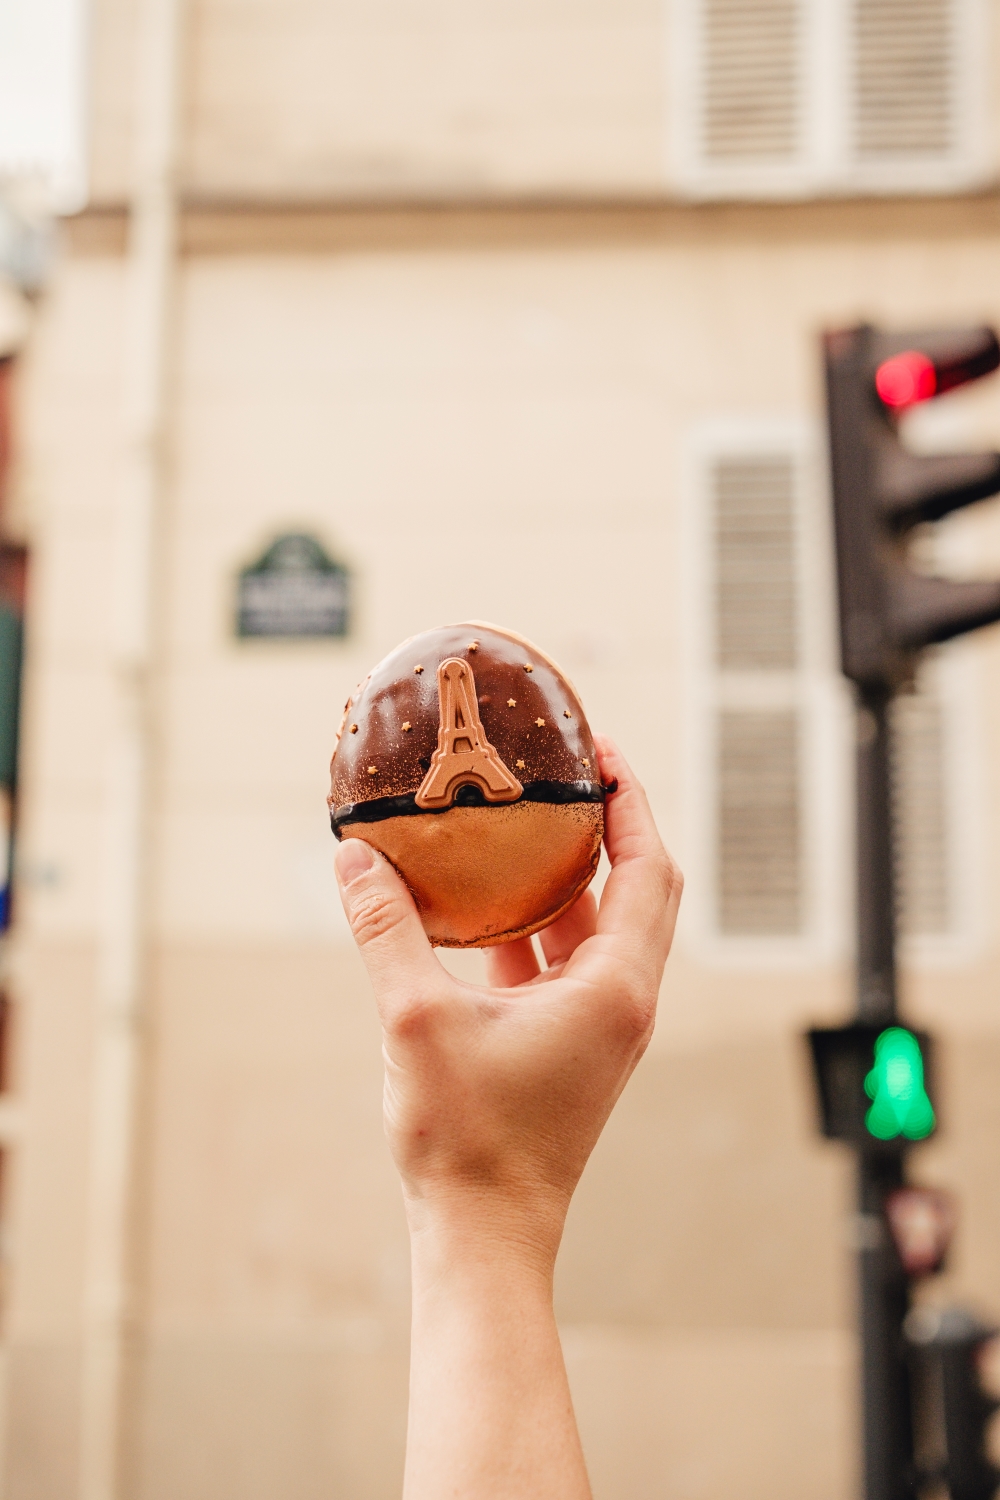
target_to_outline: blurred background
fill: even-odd
[[[850,1158],[817,1134],[802,1028],[847,1017],[852,1005],[851,701],[838,673],[818,334],[862,318],[899,326],[1000,320],[1000,12],[992,0],[178,0],[0,0],[0,847],[16,846],[0,959],[0,1495],[10,1500],[387,1500],[399,1493],[407,1400],[408,1258],[399,1191],[381,1136],[381,1056],[367,985],[338,908],[324,795],[341,704],[368,667],[405,636],[450,619],[492,619],[532,637],[571,673],[596,727],[616,734],[644,781],[689,883],[655,1039],[586,1171],[559,1264],[558,1309],[588,1460],[599,1500],[844,1500],[858,1488]],[[935,654],[898,712],[904,1006],[940,1036],[941,1134],[916,1155],[917,1180],[956,1188],[962,1213],[948,1272],[926,1295],[1000,1305],[1000,641],[989,633]],[[905,418],[915,447],[1000,445],[1000,387],[994,380]],[[938,528],[943,565],[1000,571],[1000,521],[989,505]],[[477,954],[446,960],[475,975]]]

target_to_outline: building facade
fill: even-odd
[[[340,705],[366,669],[405,636],[448,619],[492,619],[525,633],[564,665],[597,727],[618,737],[689,880],[655,1038],[583,1178],[558,1270],[558,1307],[588,1461],[600,1500],[843,1500],[857,1488],[851,1162],[817,1137],[802,1031],[852,1008],[851,701],[838,674],[818,334],[863,319],[903,327],[1000,320],[1000,18],[991,0],[514,0],[506,5],[431,0],[357,8],[332,0],[95,0],[91,21],[89,206],[64,225],[61,256],[16,369],[7,541],[30,549],[15,904],[3,965],[11,1018],[2,1096],[4,1500],[387,1500],[399,1492],[406,1406],[408,1264],[401,1201],[381,1135],[381,1056],[368,988],[338,907],[324,797]],[[935,654],[899,710],[904,1005],[941,1036],[942,1133],[915,1158],[915,1176],[957,1190],[962,1216],[948,1275],[924,1293],[1000,1307],[1000,944],[1000,642],[992,633]],[[238,635],[238,576],[284,534],[314,536],[350,579],[347,635],[311,641]],[[1000,446],[1000,387],[986,382],[907,418],[916,446]],[[1000,572],[1000,520],[987,505],[926,541],[943,567]],[[444,959],[475,975],[477,954]]]

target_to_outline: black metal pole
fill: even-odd
[[[902,1327],[909,1304],[908,1283],[887,1228],[884,1205],[887,1194],[904,1181],[903,1157],[878,1157],[861,1149],[858,1156],[858,1280],[862,1383],[864,1500],[910,1500],[914,1493],[911,1393]],[[857,1019],[870,1024],[890,1026],[897,1017],[895,957],[895,894],[891,792],[890,693],[882,688],[861,688],[857,708]]]

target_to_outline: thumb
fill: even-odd
[[[439,966],[428,941],[411,894],[393,866],[361,838],[347,836],[339,846],[336,855],[336,871],[343,906],[380,1006],[413,996],[414,989],[439,976]]]

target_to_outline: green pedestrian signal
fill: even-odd
[[[874,1066],[865,1079],[865,1092],[874,1101],[865,1116],[866,1129],[876,1139],[887,1141],[902,1136],[911,1141],[924,1140],[934,1130],[935,1114],[924,1085],[924,1062],[917,1036],[902,1027],[891,1027],[878,1035],[874,1050]]]
[[[812,1029],[808,1035],[815,1069],[823,1133],[829,1138],[849,1142],[870,1155],[899,1157],[914,1144],[926,1140],[938,1127],[934,1090],[933,1041],[926,1033],[898,1025],[888,1026],[856,1022],[841,1027]]]

